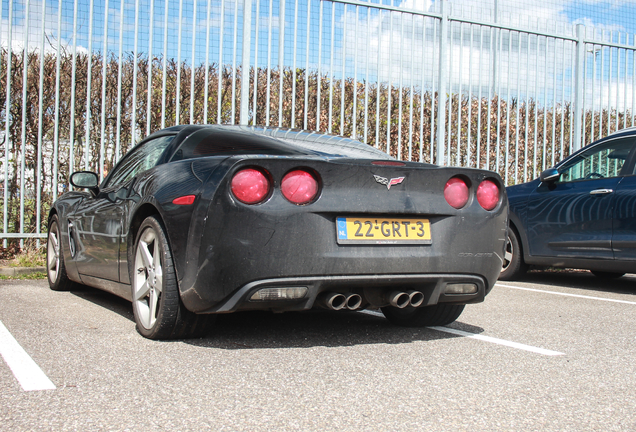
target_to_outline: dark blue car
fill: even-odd
[[[555,166],[542,172],[533,182],[507,187],[510,212],[507,248],[500,280],[513,280],[522,276],[530,265],[587,269],[597,276],[609,278],[619,277],[629,272],[636,272],[636,128],[632,127],[610,135],[583,148]]]

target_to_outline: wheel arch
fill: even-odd
[[[526,235],[525,230],[519,229],[520,225],[522,227],[521,221],[512,213],[510,213],[509,218],[509,229],[513,229],[519,240],[523,255],[524,261],[528,258],[528,240]]]
[[[145,219],[151,216],[156,216],[162,225],[165,227],[165,224],[158,208],[153,204],[148,202],[141,205],[134,213],[130,220],[127,238],[127,254],[128,270],[130,275],[130,270],[134,257],[135,241],[140,227]]]

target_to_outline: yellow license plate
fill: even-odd
[[[337,242],[340,244],[430,244],[431,240],[430,221],[427,219],[409,218],[370,218],[348,217],[337,217],[336,223],[337,229]]]

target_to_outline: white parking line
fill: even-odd
[[[16,340],[6,328],[0,320],[0,353],[22,387],[24,391],[54,390],[56,387],[33,360],[19,344]]]
[[[626,304],[636,305],[636,302],[621,300],[612,299],[590,296],[581,295],[550,291],[528,288],[515,286],[496,283],[495,286],[513,289],[544,293],[549,294],[572,297],[610,302]]]
[[[487,342],[522,350],[549,356],[553,356],[564,355],[564,353],[549,350],[514,342],[491,337],[472,333],[446,327],[433,326],[428,328],[438,331]],[[363,310],[358,312],[379,317],[385,317],[381,312]]]

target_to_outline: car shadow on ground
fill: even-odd
[[[571,270],[549,271],[534,270],[529,272],[515,282],[538,284],[549,286],[591,290],[617,294],[623,294],[636,296],[636,274],[627,274],[622,277],[614,279],[600,278],[585,270]],[[505,284],[509,281],[498,281],[499,284]]]
[[[89,301],[106,309],[110,310],[131,321],[134,323],[134,318],[131,303],[128,301],[111,293],[83,285],[71,291],[72,294],[82,299]]]
[[[421,341],[429,341],[453,338],[457,336],[427,328],[407,328],[394,325],[381,316],[349,311],[312,310],[303,312],[291,312],[280,314],[259,311],[251,312],[240,312],[218,316],[212,331],[204,338],[183,341],[194,346],[225,350],[285,348],[337,347],[373,344],[403,344]],[[484,329],[459,322],[455,322],[452,327],[473,333],[482,333]]]
[[[373,314],[349,311],[312,310],[300,312],[274,313],[263,311],[240,312],[218,315],[209,333],[203,338],[169,341],[185,343],[203,348],[232,350],[253,349],[331,347],[337,347],[372,344],[402,344],[420,341],[430,341],[461,337],[427,328],[407,328],[393,325],[377,312]],[[129,320],[134,327],[134,319],[130,302],[107,292],[88,287],[70,291],[73,295],[109,310]],[[459,321],[448,326],[460,330],[477,334],[485,330]]]

